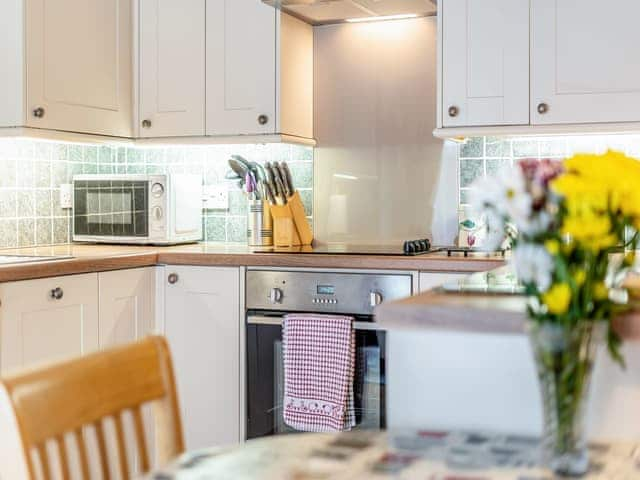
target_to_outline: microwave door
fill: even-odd
[[[74,182],[74,236],[99,237],[147,237],[149,231],[148,204],[148,181],[122,181],[86,180]]]

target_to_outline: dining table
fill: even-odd
[[[247,441],[237,446],[209,448],[187,452],[166,467],[148,474],[143,480],[309,480],[313,479],[360,480],[368,479],[377,480],[393,479],[408,480],[550,480],[558,478],[543,465],[543,450],[539,438],[523,435],[469,431],[443,431],[420,429],[385,431],[362,430],[338,433],[298,433],[265,437]],[[622,441],[618,442],[598,442],[590,444],[590,470],[582,479],[587,480],[640,480],[640,443]]]

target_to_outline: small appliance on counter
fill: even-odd
[[[196,242],[202,240],[202,179],[201,175],[181,174],[162,174],[156,175],[132,174],[103,175],[102,174],[73,176],[73,218],[72,237],[73,241],[106,243],[168,245]]]

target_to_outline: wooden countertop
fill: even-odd
[[[0,282],[30,279],[72,274],[95,272],[157,265],[162,264],[212,266],[235,266],[301,268],[394,270],[467,273],[489,270],[504,264],[501,256],[467,258],[461,257],[448,257],[443,253],[412,257],[394,256],[256,252],[243,245],[230,245],[210,243],[200,243],[189,245],[166,247],[101,245],[74,244],[17,249],[1,249],[0,255],[68,256],[72,257],[16,264],[0,265]]]

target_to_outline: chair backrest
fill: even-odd
[[[53,464],[65,480],[70,478],[70,464],[69,445],[75,443],[74,465],[78,465],[83,478],[90,479],[90,460],[97,457],[96,466],[103,479],[111,479],[110,466],[116,468],[120,478],[130,479],[129,457],[131,450],[125,438],[135,437],[135,457],[142,473],[150,470],[149,442],[154,440],[146,438],[141,407],[152,404],[158,463],[162,464],[184,451],[184,444],[173,370],[168,345],[162,336],[150,336],[141,341],[1,379],[15,414],[29,473],[32,479],[41,477],[47,480],[52,477]],[[111,419],[116,441],[117,461],[113,462],[114,455],[109,455],[105,424],[107,419]],[[89,457],[86,429],[94,428],[97,454]],[[132,425],[133,435],[125,435],[124,412]],[[52,458],[56,450],[59,458]]]

